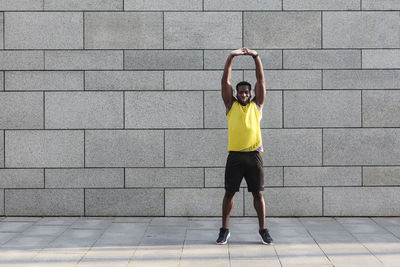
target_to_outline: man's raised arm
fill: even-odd
[[[255,50],[250,50],[246,48],[245,47],[246,53],[247,55],[251,55],[254,58],[256,66],[256,77],[257,81],[255,85],[255,102],[259,109],[261,110],[263,107],[266,97],[266,87],[263,68],[261,60],[258,54]]]

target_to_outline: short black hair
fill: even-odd
[[[238,91],[238,87],[244,85],[248,86],[249,88],[249,92],[251,92],[251,84],[249,82],[245,81],[243,81],[239,82],[236,86],[236,91]]]

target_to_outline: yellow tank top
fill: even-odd
[[[226,117],[228,121],[228,136],[229,138],[228,151],[256,151],[263,152],[262,140],[260,128],[260,123],[262,116],[261,112],[257,108],[256,104],[252,101],[248,104],[246,106],[242,106],[239,102],[235,101],[234,102]]]

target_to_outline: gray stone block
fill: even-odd
[[[204,50],[204,69],[219,69],[223,70],[228,56],[232,50]],[[282,52],[279,50],[257,50],[258,55],[259,55],[263,65],[264,69],[282,69]],[[251,57],[247,56],[238,56],[234,58],[232,69],[255,69],[255,62]]]
[[[5,161],[4,148],[5,150],[4,145],[5,145],[4,143],[4,132],[6,131],[1,130],[0,133],[0,168],[4,168]],[[3,141],[1,141],[2,139]]]
[[[83,189],[5,189],[5,214],[8,216],[80,216],[84,215],[84,194]]]
[[[84,159],[84,132],[78,130],[74,131],[70,130],[66,131],[58,130],[42,130],[20,131],[12,131],[10,130],[5,132],[6,168],[19,167],[83,167]]]
[[[43,10],[43,0],[11,0],[13,1],[7,0],[0,0],[0,11],[16,11],[21,10],[25,11],[30,10]]]
[[[4,91],[4,72],[0,71],[0,91]]]
[[[92,51],[88,50],[69,51],[65,50],[66,51],[45,51],[45,68],[51,70],[79,70],[83,69],[94,70],[123,70],[123,51],[103,50],[96,50]]]
[[[0,188],[44,188],[44,169],[0,169]]]
[[[263,193],[265,202],[266,217],[275,216],[322,216],[322,188],[320,187],[307,188],[301,187],[296,188],[265,188]],[[251,193],[247,193],[245,196],[245,216],[256,216],[256,212],[253,205],[253,197]]]
[[[1,92],[0,95],[0,129],[43,129],[43,93],[37,92]]]
[[[222,216],[221,212],[222,202],[225,190],[221,188],[183,189],[173,189],[165,188],[165,216]],[[243,216],[243,189],[242,189],[234,195],[234,206],[231,213],[231,216]]]
[[[400,92],[393,90],[367,90],[363,92],[363,127],[400,127],[400,108],[399,104],[400,98]]]
[[[203,92],[167,92],[125,92],[125,128],[201,128],[203,125]]]
[[[284,91],[284,128],[296,127],[361,127],[361,90],[338,91],[334,91]]]
[[[228,126],[226,115],[226,109],[222,100],[220,91],[204,92],[205,95],[204,100],[204,108],[205,128],[227,128]],[[282,92],[278,91],[267,91],[265,103],[263,109],[263,117],[260,124],[261,128],[282,128]],[[251,94],[254,96],[254,89]]]
[[[205,187],[224,187],[225,168],[205,168]],[[264,167],[264,186],[270,187],[271,186],[283,186],[283,167]],[[247,188],[246,180],[245,182],[244,178],[240,186]]]
[[[47,92],[45,96],[45,129],[91,128],[123,128],[123,92],[93,92]]]
[[[244,34],[244,45],[247,47],[252,47],[256,49],[281,48],[321,48],[321,16],[320,12],[244,12],[244,24],[243,28]]]
[[[220,167],[225,166],[227,154],[228,140],[228,134],[227,130],[165,130],[165,167]]]
[[[144,10],[151,11],[185,11],[202,10],[202,0],[176,0],[172,1],[162,0],[163,1],[157,0],[124,0],[124,10],[127,11],[133,10],[134,11],[140,11]]]
[[[164,14],[164,49],[221,49],[234,48],[242,46],[242,14],[239,12],[169,12]]]
[[[164,163],[164,148],[163,137],[164,135],[162,130],[86,130],[85,155],[86,163],[86,167],[163,167]]]
[[[315,89],[320,90],[322,86],[322,71],[318,70],[268,70],[264,71],[266,83],[266,88],[274,90],[277,89],[281,90],[302,89]],[[256,78],[253,71],[244,71],[244,78],[252,84],[255,84]]]
[[[204,187],[204,173],[203,168],[126,168],[125,173],[125,186],[128,187]]]
[[[106,0],[108,1],[102,0],[67,0],[69,1],[61,0],[43,0],[44,10],[86,10],[84,11],[91,10],[99,10],[103,11],[116,10],[123,10],[123,0]]]
[[[369,167],[365,166],[367,167],[363,167],[363,185],[366,186],[383,186],[392,185],[396,186],[400,185],[400,167]]]
[[[255,11],[264,10],[281,10],[282,5],[281,0],[266,0],[262,1],[256,0],[243,1],[237,0],[231,1],[233,0],[204,0],[204,10],[235,10],[239,11],[246,10],[257,10]]]
[[[324,129],[323,136],[323,161],[324,165],[400,165],[400,129],[391,128],[371,129],[365,128],[363,129]]]
[[[220,91],[221,87],[221,79],[224,71],[165,71],[165,90],[216,90]],[[232,71],[231,84],[234,85],[243,80],[243,71]]]
[[[85,90],[163,90],[163,71],[85,71]]]
[[[374,0],[364,0],[360,3],[362,3],[362,10],[400,10],[400,2],[397,0],[378,0],[380,1]]]
[[[323,88],[326,89],[400,89],[400,70],[323,70]]]
[[[349,11],[345,12],[325,12],[323,15],[323,48],[398,48],[400,45],[400,31],[398,30],[400,26],[399,14],[400,12],[385,12],[381,11],[361,12],[356,12]]]
[[[362,182],[361,171],[361,167],[284,167],[284,185],[287,186],[361,186]]]
[[[283,0],[283,10],[360,10],[360,0]]]
[[[90,49],[158,49],[163,48],[163,14],[159,12],[88,12],[85,15],[85,48]]]
[[[4,215],[4,188],[2,191],[0,188],[0,215]]]
[[[4,49],[4,38],[3,40],[4,32],[4,12],[0,12],[0,49]]]
[[[283,50],[283,69],[342,69],[361,68],[361,54],[359,50]]]
[[[322,133],[321,129],[268,129],[262,131],[264,153],[262,155],[264,166],[297,166],[322,165]]]
[[[376,49],[372,50],[366,49],[362,51],[362,68],[400,68],[400,49]]]
[[[173,69],[203,69],[203,52],[199,50],[126,50],[124,54],[124,69],[142,69],[146,70],[155,69],[161,70],[166,69],[170,70]]]
[[[18,91],[19,90],[35,90],[39,91],[48,90],[83,90],[84,76],[83,71],[9,71],[5,73],[5,82],[6,90]]]
[[[124,187],[124,170],[121,168],[78,168],[74,169],[45,169],[45,187],[48,188],[105,188]]]
[[[324,189],[324,215],[327,216],[397,216],[400,212],[400,200],[399,195],[400,191],[400,187],[328,187]]]
[[[163,189],[87,189],[85,193],[85,215],[90,216],[164,216],[164,194]]]
[[[43,57],[44,51],[28,51],[18,50],[16,51],[0,51],[0,69],[5,70],[44,70],[44,61]]]
[[[79,49],[83,48],[83,14],[76,12],[7,12],[5,15],[5,48],[10,49]]]

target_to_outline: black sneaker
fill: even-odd
[[[229,229],[221,228],[220,229],[220,230],[218,238],[216,241],[216,244],[220,244],[221,245],[226,244],[228,239],[230,236],[230,234]]]
[[[267,229],[262,229],[264,230],[259,230],[259,235],[261,238],[263,244],[273,244],[273,240],[270,235]]]

